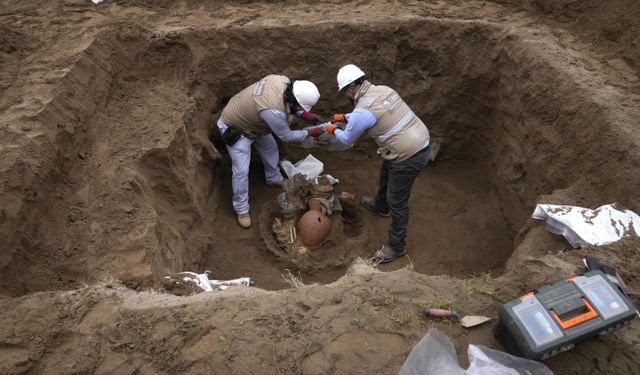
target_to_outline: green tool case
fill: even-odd
[[[494,328],[493,334],[501,341],[508,352],[531,359],[544,359],[573,348],[576,343],[598,335],[605,335],[628,324],[637,315],[637,311],[629,299],[600,271],[590,271],[581,276],[557,282],[526,294],[503,305],[499,311],[499,322]]]

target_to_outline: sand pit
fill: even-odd
[[[501,159],[513,157],[508,142],[501,133],[502,118],[495,108],[501,69],[515,69],[509,61],[499,62],[500,45],[495,41],[499,28],[472,23],[413,21],[400,28],[381,22],[379,32],[388,36],[372,56],[370,51],[379,41],[377,36],[351,25],[326,25],[322,33],[305,27],[245,28],[239,30],[187,31],[161,39],[148,37],[143,30],[128,30],[125,43],[113,42],[123,38],[122,31],[106,31],[81,58],[77,75],[93,77],[96,91],[104,96],[104,102],[89,113],[83,97],[72,115],[87,118],[77,125],[81,137],[71,137],[63,146],[78,152],[64,157],[57,166],[65,176],[45,186],[42,195],[57,193],[66,205],[36,220],[42,228],[28,246],[67,255],[74,259],[45,259],[41,270],[38,259],[24,260],[32,271],[21,276],[33,284],[23,292],[52,288],[37,286],[39,277],[49,284],[51,273],[74,267],[59,287],[76,287],[101,269],[118,270],[113,277],[126,279],[133,285],[147,285],[170,272],[205,267],[226,278],[242,273],[255,275],[257,286],[270,289],[284,288],[279,275],[288,264],[274,261],[252,231],[239,230],[230,207],[230,175],[219,152],[206,142],[191,148],[201,137],[221,101],[271,70],[294,77],[312,75],[324,94],[318,111],[347,110],[346,102],[335,93],[334,75],[339,64],[298,56],[286,47],[266,44],[256,48],[257,61],[228,57],[229,52],[246,49],[250,40],[281,40],[293,32],[319,48],[357,52],[350,55],[370,72],[371,78],[399,88],[416,112],[429,117],[430,130],[445,144],[437,163],[419,179],[412,202],[413,216],[409,240],[416,270],[423,273],[465,275],[471,272],[499,271],[513,249],[513,237],[525,221],[528,209],[512,201],[533,202],[533,196],[518,196],[511,186],[523,171],[516,161]],[[380,163],[371,142],[364,141],[349,152],[331,153],[321,147],[305,151],[281,144],[283,158],[298,160],[311,151],[327,165],[325,171],[341,179],[341,188],[360,196],[374,193]],[[334,281],[356,257],[368,258],[384,242],[388,222],[363,214],[363,229],[373,234],[363,246],[334,267],[341,271],[309,275],[313,281]],[[256,165],[251,193],[256,219],[263,201],[272,201],[279,191],[267,188]],[[326,35],[338,36],[346,26],[353,37],[337,45]],[[91,248],[79,254],[88,264],[77,270],[74,249]],[[480,56],[470,65],[455,64],[470,56]],[[62,244],[58,226],[73,239]],[[69,82],[69,90],[75,91],[84,81]],[[438,44],[432,41],[443,33],[451,35]],[[114,258],[121,248],[129,259]],[[451,38],[459,40],[454,50],[448,42]],[[502,181],[497,174],[516,174]],[[504,157],[494,150],[502,143]],[[247,78],[237,67],[252,72]],[[508,164],[495,167],[494,160]],[[194,46],[217,45],[214,49]],[[508,87],[526,83],[514,81]],[[95,76],[108,69],[104,77]]]
[[[625,28],[596,35],[584,23],[592,7],[573,9],[548,1],[532,6],[506,2],[363,2],[347,13],[348,4],[331,3],[339,16],[331,17],[327,6],[296,1],[274,4],[258,2],[157,3],[114,1],[95,7],[85,1],[70,1],[61,6],[10,4],[0,16],[0,125],[2,130],[0,172],[0,293],[5,308],[0,321],[8,328],[28,309],[44,333],[17,323],[15,331],[0,330],[0,373],[67,365],[65,372],[209,372],[214,367],[225,373],[396,373],[410,349],[432,324],[418,315],[425,301],[449,301],[462,310],[494,316],[499,303],[522,292],[580,271],[579,255],[528,217],[537,202],[598,206],[615,201],[640,212],[638,166],[640,138],[634,126],[639,115],[636,55],[629,51],[618,56],[616,50],[637,43]],[[357,206],[355,222],[344,224],[344,243],[333,241],[316,249],[304,268],[270,251],[268,206],[282,190],[266,186],[258,157],[252,162],[250,200],[255,225],[247,231],[238,227],[232,207],[228,158],[208,140],[209,127],[227,98],[268,73],[314,80],[323,95],[315,110],[324,114],[350,110],[347,101],[336,93],[335,74],[346,62],[361,65],[372,82],[393,86],[428,126],[434,140],[443,143],[438,157],[417,180],[411,198],[408,256],[374,269],[356,260],[369,258],[386,240],[388,221]],[[380,162],[372,142],[364,139],[349,151],[331,152],[322,146],[308,150],[292,144],[279,144],[281,157],[296,161],[311,153],[325,163],[325,172],[340,179],[339,189],[361,196],[375,193]],[[597,341],[548,363],[559,373],[601,372],[611,365],[628,374],[638,370],[636,322],[626,334]],[[220,296],[177,297],[149,292],[165,275],[183,271],[211,271],[217,280],[251,276],[255,288]],[[637,240],[631,239],[614,248],[591,249],[624,269],[629,286],[639,289]],[[469,341],[500,348],[486,327],[471,332],[454,327],[441,327],[456,340],[459,353]],[[492,294],[469,292],[469,275],[493,288]],[[282,278],[289,272],[301,276],[307,287],[294,288]],[[80,361],[76,345],[90,346],[93,359]],[[48,20],[47,36],[37,36],[44,18]],[[245,347],[259,355],[248,360]],[[613,10],[610,17],[630,21]],[[56,306],[58,313],[47,314],[47,306]],[[622,352],[614,357],[608,346]],[[589,37],[598,47],[584,44]]]

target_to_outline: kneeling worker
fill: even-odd
[[[355,110],[349,114],[337,114],[332,116],[331,123],[325,130],[344,144],[352,144],[365,132],[374,139],[378,146],[378,153],[383,160],[380,172],[378,190],[375,197],[364,196],[360,203],[366,208],[384,217],[391,216],[392,220],[389,230],[387,243],[374,254],[374,261],[381,263],[389,262],[406,253],[406,236],[409,217],[409,199],[412,186],[416,178],[428,164],[430,149],[430,139],[428,130],[425,125],[394,90],[386,86],[374,85],[365,79],[365,73],[355,65],[349,64],[341,68],[337,74],[338,90],[354,104]],[[343,131],[335,125],[336,122],[348,123]]]
[[[252,143],[258,152],[264,166],[267,185],[282,185],[283,177],[278,167],[279,159],[279,151],[272,132],[284,142],[300,142],[309,137],[319,137],[324,131],[321,127],[304,130],[291,130],[287,120],[289,114],[293,114],[309,122],[321,122],[320,117],[310,112],[312,106],[316,104],[320,96],[318,89],[312,82],[303,80],[290,81],[285,75],[269,75],[251,85],[232,97],[222,112],[217,125],[227,146],[232,163],[233,206],[241,227],[248,228],[252,225],[249,210],[249,182],[248,177]]]

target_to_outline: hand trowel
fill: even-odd
[[[481,316],[471,315],[460,318],[458,312],[449,310],[433,308],[425,308],[424,313],[423,311],[425,317],[449,317],[458,320],[461,325],[466,328],[474,327],[482,324],[491,320],[491,318],[485,316]]]

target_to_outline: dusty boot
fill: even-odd
[[[246,213],[242,214],[238,214],[237,218],[238,220],[239,225],[243,228],[249,228],[251,225],[251,218],[249,213]]]
[[[375,198],[367,196],[363,196],[360,201],[361,205],[369,210],[378,214],[383,217],[390,217],[391,215],[389,211],[385,212],[380,211],[376,208],[375,199]]]
[[[407,252],[406,248],[398,252],[386,244],[381,248],[381,249],[377,251],[372,259],[376,263],[386,263],[390,262],[403,255]]]

